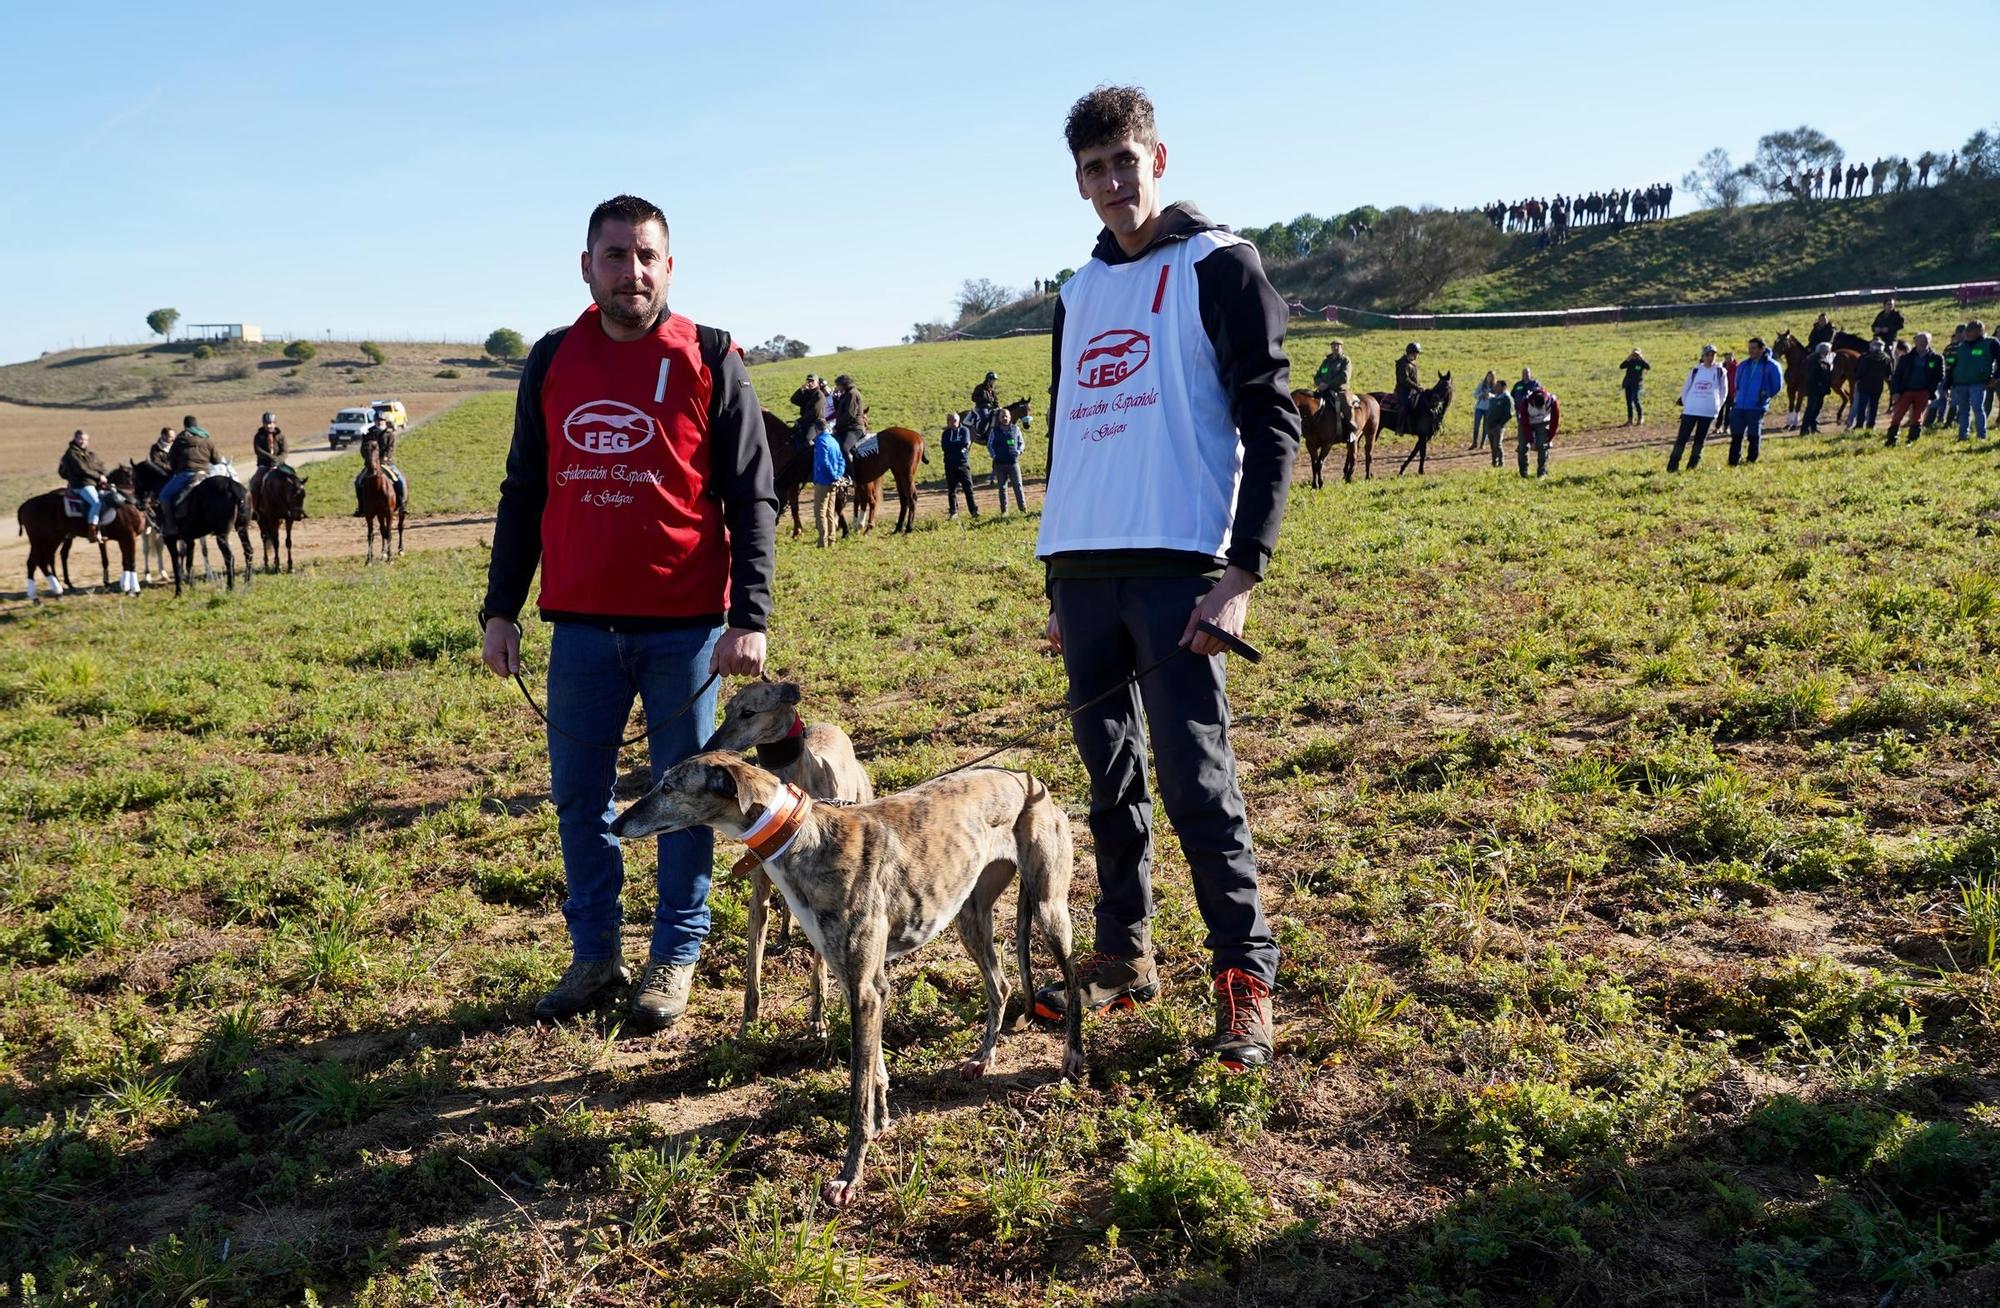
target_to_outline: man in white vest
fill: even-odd
[[[1050,469],[1037,549],[1048,570],[1049,639],[1063,654],[1073,705],[1087,702],[1180,646],[1189,650],[1073,721],[1074,738],[1091,780],[1090,820],[1099,879],[1095,951],[1081,967],[1074,997],[1058,984],[1037,994],[1034,1009],[1043,1020],[1061,1019],[1073,1001],[1090,1013],[1132,1007],[1159,995],[1151,938],[1152,809],[1144,776],[1149,742],[1160,794],[1186,857],[1210,952],[1217,1018],[1212,1054],[1232,1071],[1265,1064],[1273,1052],[1271,993],[1279,954],[1261,907],[1251,836],[1231,750],[1221,642],[1197,629],[1203,621],[1239,636],[1277,538],[1300,433],[1283,345],[1288,316],[1251,246],[1183,203],[1162,206],[1159,185],[1168,161],[1148,98],[1135,87],[1102,87],[1076,102],[1065,126],[1079,190],[1104,224],[1091,259],[1062,286],[1054,320]]]

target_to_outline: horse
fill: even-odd
[[[232,476],[218,473],[203,477],[183,493],[172,515],[171,531],[163,522],[162,534],[172,564],[176,598],[181,595],[184,583],[191,584],[194,542],[215,536],[223,559],[227,590],[235,590],[234,560],[228,537],[232,528],[242,545],[245,563],[244,582],[247,589],[254,575],[254,558],[249,537],[250,516],[247,489]]]
[[[279,464],[253,477],[251,500],[252,515],[258,523],[262,546],[262,560],[267,572],[278,572],[279,528],[283,527],[284,572],[293,571],[292,540],[292,524],[305,517],[305,479],[288,464]]]
[[[797,442],[795,426],[767,408],[761,411],[773,474],[773,483],[781,518],[788,505],[793,519],[793,538],[801,535],[800,499],[803,488],[811,482],[812,454],[809,443],[802,450]]]
[[[1776,333],[1770,345],[1770,354],[1781,361],[1788,402],[1786,427],[1789,431],[1798,425],[1803,404],[1806,383],[1805,370],[1810,351],[1787,328]]]
[[[59,489],[32,496],[17,508],[18,533],[28,537],[29,547],[26,571],[26,595],[39,603],[36,572],[46,575],[49,594],[60,596],[66,588],[75,589],[67,570],[70,549],[75,540],[88,537],[88,524],[83,517],[69,517],[63,502],[67,491]],[[144,530],[145,515],[128,500],[116,508],[112,521],[100,523],[100,557],[104,576],[103,589],[110,589],[107,542],[116,542],[121,548],[122,570],[118,589],[125,594],[139,593],[140,585],[134,567],[135,543]]]
[[[1315,490],[1323,487],[1323,462],[1333,447],[1344,442],[1346,449],[1344,480],[1351,483],[1355,468],[1357,447],[1361,448],[1365,479],[1372,478],[1372,446],[1380,427],[1380,407],[1371,396],[1351,391],[1355,407],[1344,414],[1335,406],[1322,404],[1317,394],[1307,391],[1292,391],[1292,397],[1301,414],[1303,438],[1311,464],[1311,485]]]
[[[899,511],[894,531],[898,533],[913,531],[916,514],[916,470],[919,462],[928,462],[923,434],[907,428],[889,427],[875,433],[877,449],[871,454],[849,460],[847,470],[854,487],[855,523],[863,533],[870,531],[880,503],[880,484],[885,473],[893,476],[899,501]]]
[[[364,561],[373,563],[376,531],[379,524],[382,546],[382,561],[389,562],[401,551],[405,512],[398,502],[395,482],[381,465],[379,446],[371,442],[364,446],[364,466],[359,491],[362,514],[368,530]],[[392,553],[391,530],[392,520],[395,528],[394,548]]]
[[[1399,469],[1400,477],[1413,459],[1418,463],[1420,477],[1426,471],[1428,442],[1441,430],[1452,399],[1452,374],[1448,371],[1439,374],[1439,380],[1431,387],[1419,393],[1413,413],[1406,416],[1397,406],[1394,393],[1370,392],[1369,397],[1377,404],[1380,429],[1416,437],[1416,444]]]

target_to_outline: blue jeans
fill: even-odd
[[[1018,461],[1010,462],[996,461],[993,465],[992,476],[1000,499],[999,512],[1004,515],[1008,488],[1012,487],[1018,511],[1025,511],[1022,481]]]
[[[101,495],[95,485],[86,484],[72,488],[75,494],[85,502],[87,515],[86,521],[95,524],[98,520],[102,507]]]
[[[1971,421],[1976,414],[1978,440],[1986,440],[1985,388],[1978,383],[1952,385],[1952,403],[1958,414],[1958,439],[1968,439]]]
[[[1853,396],[1848,426],[1850,430],[1862,428],[1873,429],[1877,421],[1880,397],[1880,391],[1872,392],[1857,390]]]
[[[705,677],[721,627],[620,634],[579,623],[555,624],[547,677],[547,711],[552,722],[583,741],[608,742],[627,736],[627,720],[635,695],[642,701],[649,727],[680,706]],[[568,893],[563,909],[576,961],[599,962],[620,958],[620,898],[625,876],[620,843],[607,829],[614,814],[617,750],[580,744],[549,731],[550,777]],[[696,961],[711,924],[707,899],[712,871],[713,833],[705,827],[658,837],[657,903],[652,932],[651,959],[678,965]],[[686,715],[662,727],[650,740],[651,777],[655,784],[668,769],[696,752],[715,726],[716,689],[711,686]]]
[[[160,491],[159,502],[163,505],[171,505],[194,478],[194,474],[189,471],[180,471],[171,475]]]
[[[1764,409],[1751,409],[1736,407],[1731,412],[1729,422],[1730,443],[1729,466],[1737,466],[1741,460],[1746,437],[1748,446],[1748,462],[1754,463],[1758,461],[1761,438],[1761,426],[1765,413]]]

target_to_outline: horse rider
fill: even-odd
[[[866,436],[867,407],[851,376],[842,373],[835,378],[833,391],[834,403],[833,431],[842,448],[843,457],[851,463],[854,449]]]
[[[1871,331],[1874,338],[1882,340],[1885,350],[1894,346],[1902,331],[1905,321],[1904,315],[1898,310],[1895,297],[1888,297],[1871,324]]]
[[[163,427],[155,441],[148,450],[146,459],[160,474],[164,478],[171,475],[171,450],[175,434],[171,427]]]
[[[794,442],[797,450],[809,449],[816,427],[823,419],[826,390],[824,382],[815,374],[808,374],[803,384],[791,394],[790,401],[799,411],[794,424]]]
[[[1394,399],[1400,419],[1407,420],[1415,414],[1418,401],[1422,393],[1418,367],[1418,357],[1422,351],[1420,345],[1413,341],[1408,344],[1403,354],[1396,362],[1395,369]]]
[[[1314,382],[1314,391],[1324,405],[1333,406],[1337,417],[1336,432],[1343,435],[1349,430],[1353,404],[1349,385],[1351,374],[1351,358],[1345,355],[1343,340],[1335,339],[1329,342],[1329,352],[1316,371]]]
[[[982,437],[989,432],[993,411],[999,407],[997,395],[997,374],[989,369],[982,381],[972,389],[970,397],[974,418],[973,431]]]
[[[191,484],[207,476],[220,457],[211,435],[199,425],[193,414],[183,416],[183,429],[173,437],[169,453],[170,477],[161,490],[159,499],[162,516],[172,522],[175,503]]]
[[[362,470],[357,473],[354,484],[357,497],[357,506],[353,517],[365,516],[361,501],[362,487],[367,476],[367,455],[371,446],[376,450],[380,469],[389,475],[395,487],[396,507],[400,513],[406,503],[406,485],[402,474],[392,462],[396,438],[394,427],[386,417],[378,417],[375,423],[361,438]]]
[[[275,414],[268,411],[262,414],[261,425],[253,435],[252,442],[255,465],[250,484],[251,495],[255,495],[262,480],[271,469],[284,463],[288,448],[287,441],[276,421]]]
[[[1837,330],[1826,313],[1821,312],[1810,330],[1807,340],[1808,349],[1812,349],[1823,343],[1831,344]]]
[[[58,473],[68,487],[84,504],[86,512],[87,535],[90,543],[102,543],[99,527],[99,519],[103,509],[107,470],[100,456],[90,448],[87,431],[78,428],[73,434],[59,462]]]

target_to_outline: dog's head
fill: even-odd
[[[741,753],[760,745],[775,744],[786,739],[798,717],[797,707],[802,697],[800,688],[795,683],[757,681],[745,685],[734,694],[725,709],[722,721],[703,747],[707,750],[729,750]]]
[[[618,839],[631,839],[703,826],[712,827],[727,837],[738,840],[746,832],[781,786],[777,778],[730,752],[712,751],[698,754],[668,770],[656,786],[615,818],[609,828]]]

